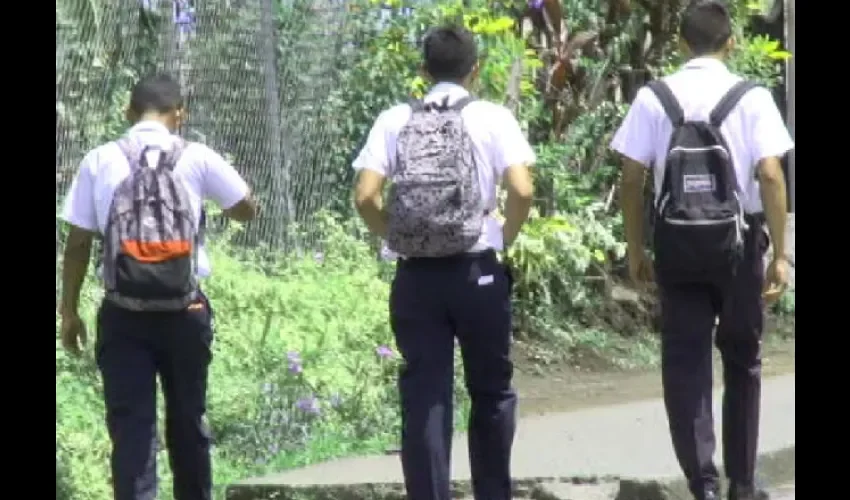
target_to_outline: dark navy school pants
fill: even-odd
[[[156,462],[157,441],[156,378],[159,374],[165,399],[166,421],[165,436],[174,482],[173,491],[176,500],[211,500],[210,436],[205,421],[208,365],[211,359],[212,323],[213,313],[206,298],[202,297],[200,302],[181,312],[133,312],[104,302],[98,314],[96,352],[97,362],[103,378],[107,425],[112,444],[111,470],[115,500],[150,500],[155,498],[157,489]]]
[[[714,340],[721,354],[724,381],[723,412],[723,456],[726,474],[731,481],[750,486],[754,481],[759,425],[761,379],[761,343],[763,331],[763,309],[764,257],[769,241],[761,218],[749,218],[750,229],[745,234],[744,258],[736,276],[726,283],[712,284],[660,285],[662,313],[662,375],[665,403],[675,453],[694,494],[700,499],[704,491],[717,487],[719,473],[713,461],[715,446],[714,424],[712,410],[712,339],[715,328],[715,320],[719,317]]]
[[[475,500],[509,500],[511,496],[510,457],[515,430],[516,395],[511,386],[513,367],[509,356],[511,339],[510,277],[505,267],[499,263],[493,251],[445,258],[400,260],[392,287],[390,301],[391,324],[404,364],[399,381],[402,410],[402,463],[409,500],[450,500],[450,462],[453,421],[453,359],[455,338],[460,345],[465,373],[465,380],[472,404],[468,436],[468,443]]]

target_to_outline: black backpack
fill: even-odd
[[[667,84],[660,79],[647,84],[658,98],[673,125],[656,211],[654,234],[655,265],[659,281],[663,283],[708,283],[733,276],[743,256],[743,233],[746,228],[743,209],[738,196],[738,185],[732,157],[726,142],[720,131],[720,126],[746,93],[757,86],[752,82],[742,81],[733,86],[711,112],[709,121],[686,121],[683,110]]]

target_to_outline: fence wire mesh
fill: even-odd
[[[339,85],[354,46],[346,26],[349,17],[346,2],[328,0],[56,0],[56,206],[64,199],[82,156],[91,148],[120,136],[127,128],[123,115],[133,81],[153,71],[167,71],[181,79],[190,116],[181,133],[188,140],[203,142],[228,157],[253,187],[263,207],[261,216],[236,237],[235,243],[251,246],[263,243],[277,249],[294,244],[303,248],[314,244],[309,236],[294,236],[291,229],[321,208],[327,208],[341,197],[336,196],[348,173],[339,158],[331,158],[330,142],[334,140],[333,120],[324,113],[332,91]],[[60,226],[57,218],[57,262],[61,244]]]

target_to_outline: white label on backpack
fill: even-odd
[[[715,176],[710,174],[705,174],[701,175],[683,175],[683,188],[685,193],[697,193],[714,192],[716,184]]]

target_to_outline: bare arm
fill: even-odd
[[[787,214],[787,199],[785,178],[780,159],[776,157],[768,157],[761,160],[758,165],[757,170],[762,200],[768,227],[774,250],[774,259],[782,259],[786,258],[785,239],[785,233]]]
[[[491,111],[494,115],[490,123],[493,128],[491,132],[493,149],[491,158],[497,175],[501,177],[501,181],[507,195],[504,211],[505,220],[502,229],[503,249],[509,247],[517,238],[529,215],[533,201],[534,189],[531,169],[536,161],[536,156],[524,134],[519,122],[511,111],[506,108],[500,107]]]
[[[529,166],[525,164],[508,166],[503,175],[503,184],[507,192],[507,197],[505,207],[505,222],[503,228],[503,237],[505,248],[513,243],[528,217],[533,200],[533,182]]]
[[[244,198],[228,209],[224,209],[222,213],[227,217],[238,222],[246,222],[255,219],[258,211],[258,206],[256,201],[250,192]]]
[[[222,208],[222,213],[229,218],[241,222],[246,222],[254,219],[258,211],[258,205],[251,193],[246,182],[231,164],[220,155],[208,147],[198,144],[193,144],[193,147],[203,148],[202,153],[205,167],[203,181],[204,196],[211,199]]]
[[[611,148],[620,154],[623,161],[620,194],[625,235],[630,259],[643,259],[645,249],[644,232],[644,190],[647,174],[647,166],[654,164],[656,153],[653,145],[657,142],[657,126],[659,119],[664,113],[651,90],[644,87],[639,90],[622,123],[612,139]]]
[[[636,255],[644,251],[644,220],[643,216],[644,198],[644,186],[646,179],[646,169],[644,165],[624,156],[621,186],[621,201],[625,235],[630,255]]]
[[[787,200],[785,180],[780,158],[787,152],[793,148],[794,144],[770,92],[765,88],[756,88],[746,95],[749,111],[748,119],[752,124],[747,140],[752,150],[752,157],[756,167],[756,175],[759,181],[761,199],[774,249],[774,258],[784,259],[786,255],[785,242],[785,229],[787,214]]]
[[[381,238],[385,238],[387,231],[387,215],[383,205],[382,193],[386,178],[382,175],[373,170],[368,170],[364,169],[359,172],[357,182],[355,189],[355,205],[360,215],[372,233]]]
[[[60,307],[60,314],[75,316],[78,312],[80,294],[89,264],[94,233],[78,227],[71,225],[69,231],[63,255],[62,286],[62,293]]]
[[[98,162],[98,151],[94,150],[86,155],[82,161],[63,204],[62,218],[68,225],[69,229],[63,255],[62,284],[62,293],[59,309],[64,318],[77,316],[80,293],[85,277],[90,259],[93,239],[98,229],[95,200],[95,182],[94,171]]]
[[[372,234],[382,239],[386,238],[388,222],[387,214],[383,202],[382,193],[390,171],[390,162],[391,154],[388,147],[388,136],[392,127],[394,113],[398,113],[398,108],[391,108],[378,116],[369,133],[363,146],[352,165],[357,174],[354,191],[354,201],[356,209]]]

